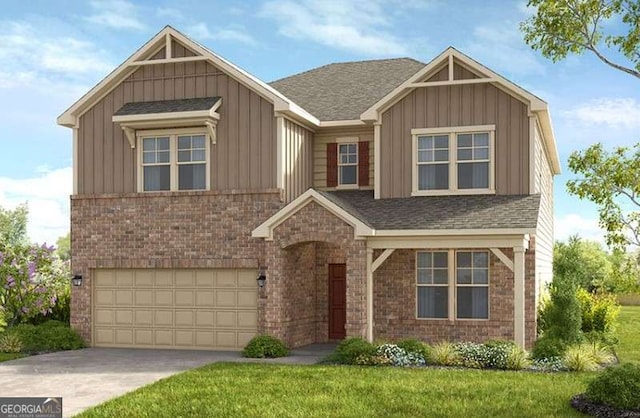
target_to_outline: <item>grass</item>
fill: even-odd
[[[0,351],[0,362],[2,362],[17,359],[25,356],[24,354],[16,353],[1,353]]]
[[[621,362],[631,362],[640,363],[640,306],[622,306],[618,320],[617,333],[619,340],[619,344],[615,350]]]
[[[81,417],[104,417],[125,416],[148,417],[194,416],[250,416],[273,417],[340,416],[346,417],[465,416],[520,416],[537,417],[560,416],[581,416],[570,407],[569,400],[574,394],[583,392],[592,373],[559,373],[555,374],[445,369],[412,369],[341,366],[294,366],[253,364],[217,363],[177,375],[160,381],[86,411]]]

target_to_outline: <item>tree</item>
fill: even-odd
[[[570,54],[580,54],[586,51],[590,52],[607,65],[640,79],[640,1],[636,0],[529,0],[528,6],[537,8],[536,14],[521,24],[521,29],[524,33],[525,42],[533,48],[541,51],[542,55],[556,62],[565,58]],[[614,22],[621,22],[625,29],[622,33],[606,33],[615,29]],[[615,53],[612,49],[627,59],[628,63],[615,62],[612,57]]]
[[[56,252],[62,261],[68,261],[70,258],[70,233],[67,233],[66,235],[59,237],[56,243]]]
[[[606,230],[606,240],[608,245],[619,248],[623,248],[630,244],[640,247],[640,144],[636,144],[633,148],[619,147],[612,152],[605,151],[601,144],[595,144],[584,151],[572,153],[569,159],[569,169],[582,177],[568,181],[567,190],[572,194],[592,201],[598,205],[600,226]]]
[[[0,244],[11,245],[16,245],[25,244],[28,242],[27,233],[27,227],[28,209],[26,204],[22,204],[13,210],[4,209],[0,206]]]
[[[598,242],[592,241],[584,240],[574,235],[568,239],[567,243],[561,242],[556,242],[554,246],[554,256],[553,265],[554,277],[565,278],[570,278],[575,281],[578,286],[590,291],[602,288],[609,278],[612,272],[612,266],[607,253]]]

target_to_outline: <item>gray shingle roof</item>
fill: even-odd
[[[426,229],[430,230],[449,229],[502,229],[513,228],[532,229],[536,228],[540,201],[540,195],[479,195],[457,196],[438,196],[382,199],[374,200],[373,191],[338,191],[332,192],[320,191],[320,193],[336,204],[374,229],[381,230]]]
[[[212,108],[222,98],[218,97],[207,97],[203,98],[170,100],[125,103],[120,109],[113,114],[117,116],[124,115],[146,114],[157,113],[182,112],[190,111],[207,110]]]
[[[328,64],[327,65],[269,83],[274,88],[321,120],[346,120],[359,119],[361,114],[391,91],[425,66],[425,64],[410,58],[390,59]]]

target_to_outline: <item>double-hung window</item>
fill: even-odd
[[[417,318],[423,318],[446,319],[448,315],[448,252],[417,252]]]
[[[416,318],[421,319],[435,319],[484,320],[489,318],[489,251],[447,250],[441,251],[416,251]]]
[[[167,191],[205,190],[209,188],[209,151],[206,133],[185,131],[166,131],[161,133],[143,132],[139,133],[140,151],[140,168],[138,184],[139,190],[144,192]]]
[[[412,196],[440,194],[467,194],[494,193],[494,172],[495,126],[491,125],[444,128],[412,129],[413,157],[414,166]]]
[[[338,186],[356,186],[358,183],[357,173],[358,173],[358,143],[340,143],[338,146]]]

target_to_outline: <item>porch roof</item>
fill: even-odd
[[[374,230],[434,230],[527,229],[532,230],[536,229],[540,202],[540,195],[487,195],[441,196],[375,199],[373,191],[352,190],[354,191],[319,191],[320,194]]]

